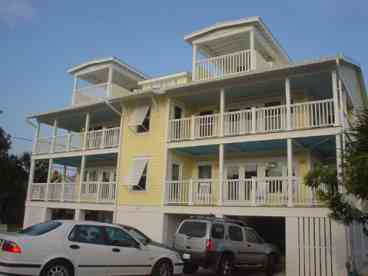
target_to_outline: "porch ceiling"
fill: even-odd
[[[109,154],[89,155],[86,156],[86,164],[91,163],[111,161],[116,161],[117,159],[117,153],[109,153]],[[54,159],[54,163],[60,165],[62,165],[74,167],[80,167],[81,165],[81,156],[71,156],[73,157],[68,157],[58,158]]]

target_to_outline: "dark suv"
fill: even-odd
[[[198,218],[187,219],[181,222],[175,235],[174,247],[181,255],[185,263],[184,268],[184,273],[195,273],[199,267],[210,268],[215,271],[217,275],[231,275],[234,267],[258,267],[264,269],[268,275],[273,275],[276,264],[279,258],[279,251],[274,245],[266,243],[257,233],[254,229],[239,221],[215,218],[200,217]]]

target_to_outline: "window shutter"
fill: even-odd
[[[142,125],[145,118],[149,110],[150,106],[148,105],[142,105],[136,107],[131,115],[129,123],[129,126],[137,126]]]
[[[128,177],[126,183],[129,186],[134,186],[138,185],[139,181],[142,176],[143,171],[146,166],[148,161],[147,159],[140,158],[138,159],[134,159],[133,162],[132,166],[130,169]]]

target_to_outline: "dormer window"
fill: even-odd
[[[137,133],[144,133],[149,131],[150,127],[150,121],[151,109],[150,105],[140,105],[142,106],[137,106],[131,114],[130,122],[129,123],[129,127],[135,131]]]

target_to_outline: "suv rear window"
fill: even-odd
[[[189,221],[185,222],[181,225],[181,226],[178,233],[181,234],[183,234],[190,237],[202,238],[203,237],[206,235],[207,223],[203,222]]]
[[[46,222],[33,225],[20,231],[19,233],[32,236],[38,236],[49,232],[57,228],[62,225],[62,223],[58,221],[50,221]]]
[[[217,239],[223,239],[224,237],[224,235],[225,229],[223,224],[219,224],[215,223],[214,225],[213,223],[211,234],[212,234],[212,238]]]

